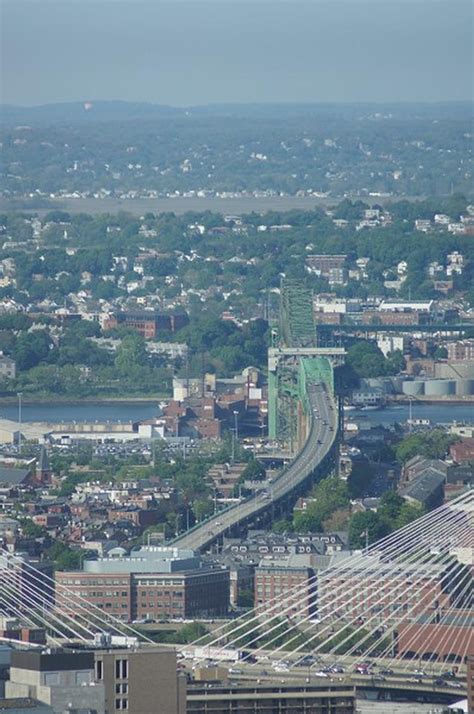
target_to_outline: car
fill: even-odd
[[[449,680],[445,682],[445,683],[448,687],[460,689],[458,688],[462,688],[462,687],[461,683],[455,681]]]
[[[440,678],[436,678],[433,683],[436,686],[446,686],[447,684],[447,683],[444,679]]]
[[[354,668],[354,673],[358,674],[367,675],[371,672],[369,672],[369,667],[366,665],[356,665]]]
[[[330,671],[333,673],[340,674],[344,673],[345,670],[344,669],[341,665],[333,665],[332,667],[331,665]]]
[[[383,669],[379,671],[379,674],[386,676],[390,676],[394,674],[394,673],[392,669]]]
[[[318,677],[322,677],[325,678],[329,677],[329,674],[323,670],[318,670],[320,671],[314,672],[314,676]]]
[[[238,668],[232,667],[228,669],[229,674],[238,674],[236,675],[242,674],[242,670]]]
[[[316,662],[315,658],[311,655],[304,655],[299,661],[299,665],[302,666],[310,666]]]
[[[439,675],[441,679],[451,678],[455,678],[456,676],[456,672],[453,670],[448,670],[450,671],[443,672]]]
[[[276,663],[273,665],[273,669],[277,672],[287,672],[290,670],[289,669],[288,665],[285,665],[281,663]]]
[[[386,677],[380,674],[373,674],[372,676],[372,680],[375,681],[385,681],[386,679]]]
[[[415,669],[413,673],[414,673],[414,675],[421,677],[425,677],[427,676],[426,672],[420,669]]]

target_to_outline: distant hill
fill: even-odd
[[[187,116],[196,117],[258,117],[283,119],[287,117],[304,116],[338,117],[347,119],[360,118],[427,119],[463,119],[471,117],[473,113],[473,104],[469,102],[453,102],[426,104],[407,103],[393,104],[360,103],[346,104],[336,103],[314,104],[214,104],[182,108],[143,102],[111,101],[99,101],[58,103],[29,107],[6,105],[0,106],[1,121],[4,126],[27,125],[80,125],[114,121],[162,119]]]
[[[183,110],[167,106],[148,103],[137,103],[122,101],[93,101],[89,102],[73,102],[41,105],[30,107],[26,107],[11,105],[1,105],[0,110],[1,121],[5,125],[10,126],[20,124],[42,125],[49,124],[86,124],[101,122],[168,117],[175,115],[183,116]]]

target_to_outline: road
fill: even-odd
[[[298,455],[270,484],[265,484],[260,491],[238,504],[220,512],[205,522],[176,538],[172,544],[179,547],[203,550],[234,526],[270,509],[274,504],[293,492],[295,488],[302,484],[328,454],[336,438],[338,422],[337,409],[333,398],[321,383],[308,386],[308,397],[310,413],[310,429],[307,441]]]

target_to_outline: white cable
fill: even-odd
[[[354,568],[354,563],[352,559],[346,558],[338,568],[334,569],[328,568],[328,570],[319,575],[319,583],[323,584],[324,580],[328,578],[333,578],[337,571],[347,571],[348,565],[350,569]],[[283,613],[287,612],[294,608],[294,602],[293,602],[295,595],[293,595],[291,599],[292,601],[290,606],[282,611],[281,609],[274,617],[270,618],[270,621],[274,619],[279,620],[273,629],[281,628],[281,622],[279,619]],[[369,556],[365,555],[365,554],[355,559],[356,563],[359,561],[365,561],[366,565],[365,570],[372,571],[373,564]],[[243,637],[246,637],[254,631],[258,630],[260,626],[258,626],[249,631],[248,629],[239,637],[233,640],[233,644]],[[410,536],[410,540],[406,541],[409,543],[414,542],[414,545],[410,548],[415,550],[419,547],[417,542]],[[402,551],[406,557],[408,550],[400,548],[400,544],[398,541],[396,551]],[[310,583],[307,581],[301,589],[307,596],[307,590]],[[457,520],[460,515],[456,513],[450,517],[453,520]],[[348,584],[344,584],[338,589],[346,591]],[[313,613],[304,619],[309,620],[315,618]],[[361,577],[364,568],[359,569],[358,576]],[[300,622],[289,630],[294,629],[300,626],[302,622]],[[425,536],[430,533],[425,528],[424,532]],[[399,567],[399,563],[393,567]],[[272,643],[267,642],[266,646]],[[434,524],[437,528],[436,520]],[[386,557],[386,552],[382,554]],[[287,602],[290,598],[286,598]],[[266,633],[268,636],[268,628]],[[269,620],[267,618],[267,625]]]
[[[445,512],[453,514],[453,508],[471,502],[474,492],[471,491],[461,495],[448,504],[444,504],[437,509],[391,534],[369,547],[368,551],[358,556],[352,556],[352,562],[359,561],[366,555],[390,544],[392,549],[394,544],[397,551],[405,536],[411,537],[414,525],[420,527],[429,522],[445,520]],[[277,617],[281,616],[281,608],[282,600],[287,602],[297,595],[297,591],[302,592],[306,590],[311,581],[315,582],[317,578],[324,578],[324,572],[313,577],[303,586],[296,586],[286,593],[286,598],[272,598],[274,605],[265,611],[266,605],[256,607],[254,611],[259,613],[248,621],[248,612],[237,618],[237,622],[244,620],[243,624],[236,627],[230,632],[224,632],[223,636],[228,638],[229,634],[235,633],[240,629],[248,626],[252,620],[258,621],[260,617],[265,616],[268,623],[268,613],[278,609]],[[215,634],[226,629],[228,625],[224,624],[213,633]],[[453,515],[457,517],[465,517],[465,512],[461,512]],[[200,637],[192,645],[198,645],[205,637]],[[345,568],[344,562],[332,572]],[[221,637],[217,637],[213,642],[218,642]],[[210,642],[208,646],[213,646]]]
[[[97,611],[97,616],[104,621],[105,620],[108,626],[123,636],[123,629],[133,633],[134,636],[143,641],[156,645],[156,642],[131,626],[119,620],[113,615],[102,610],[96,605],[61,583],[57,584],[64,592],[68,593],[69,600],[75,604],[75,609],[80,608],[85,611],[91,616],[90,610]],[[6,550],[9,556],[23,564],[31,570],[44,576],[49,581],[56,585],[56,581],[52,578],[43,574],[30,564],[11,554]],[[81,605],[82,601],[87,605]],[[0,554],[2,549],[0,547]]]
[[[4,599],[0,592],[0,601],[4,602],[5,609],[5,613],[9,612],[13,612],[19,621],[20,625],[24,622],[34,629],[38,629],[38,623],[33,621],[31,618],[23,613],[14,606],[7,600]],[[49,639],[57,646],[59,646],[59,640],[55,639],[49,632],[48,635]],[[22,644],[28,645],[29,643],[25,642]]]
[[[407,598],[403,600],[395,611],[389,609],[394,607],[388,600],[390,592],[383,594],[383,598],[386,603],[382,609],[367,619],[353,631],[352,631],[329,652],[323,654],[334,655],[347,642],[354,637],[361,631],[365,633],[371,622],[375,622],[378,628],[384,612],[389,611],[390,619],[395,619],[395,613],[403,609],[407,603]],[[342,605],[345,611],[345,616],[339,626],[342,633],[355,624],[359,623],[361,616],[361,609],[365,605],[358,603],[347,612],[346,601]],[[338,633],[334,631],[334,621],[329,621],[327,625],[313,635],[305,644],[295,648],[293,654],[305,647],[316,638],[320,639],[329,630],[329,641]],[[396,592],[400,588],[399,579],[394,583],[390,582],[389,578],[400,569],[400,563],[397,563],[395,568],[383,573],[382,578],[384,583],[388,582]],[[418,576],[417,582],[424,583],[438,580],[439,571],[427,578],[425,571]],[[414,583],[410,583],[403,591],[404,596],[409,592],[408,601],[416,597]],[[370,629],[365,636],[354,645],[352,649],[359,649],[361,644],[372,636]],[[367,597],[372,600],[372,585],[369,585],[362,593]],[[311,651],[321,653],[321,647],[325,645],[323,643]],[[355,613],[352,619],[347,620],[347,614]],[[441,565],[438,563],[430,563],[429,565]],[[356,600],[359,593],[350,601]],[[276,651],[283,649],[281,645]]]
[[[388,544],[392,541],[392,550],[400,550],[400,540],[403,544],[402,534],[408,537],[407,543],[412,537],[413,524],[409,524],[399,531],[391,534],[369,548],[369,552],[376,550],[380,550],[381,547]],[[451,512],[451,517],[455,519],[465,517],[464,512],[453,513],[453,509],[448,507],[448,505],[444,505],[435,511],[413,523],[421,525],[425,521],[445,521],[445,511]],[[268,613],[278,608],[278,612],[274,617],[281,617],[281,610],[282,598],[279,598],[275,605],[265,612],[260,613],[253,618],[256,622],[262,616],[266,616],[268,621]],[[228,638],[229,634],[234,633],[243,627],[248,627],[249,621],[248,619],[241,625],[236,627],[229,633],[224,633],[224,636]],[[296,590],[305,591],[310,583],[308,580],[304,586],[296,586]],[[352,562],[364,559],[365,553],[351,558]],[[335,570],[344,569],[346,566],[345,561]],[[291,595],[287,593],[286,601],[290,601],[290,597],[295,597],[297,593]],[[463,494],[457,501],[462,501],[466,500],[466,494]],[[320,579],[324,579],[326,573],[324,572],[318,575]],[[311,580],[314,582],[318,576],[314,576]],[[199,638],[194,644],[198,644],[202,638]],[[293,603],[287,610],[293,609]],[[242,619],[249,615],[247,614],[238,619]],[[471,498],[472,494],[468,494],[468,500]],[[331,576],[332,578],[335,571],[333,570]],[[388,556],[388,551],[383,554]],[[224,629],[226,625],[218,629]],[[214,640],[216,643],[220,637]]]
[[[388,636],[392,635],[403,622],[405,619],[409,621],[413,617],[417,618],[430,611],[429,603],[423,612],[418,612],[418,603],[415,602],[409,610],[402,613],[400,620],[392,622],[383,632],[371,645],[368,650],[363,651],[365,657],[371,656],[373,652],[384,639]],[[438,583],[441,587],[445,582],[449,583],[452,576],[452,572],[447,572],[442,580],[438,581],[433,577],[433,582]],[[392,642],[383,652],[378,655],[383,658],[388,650],[392,649],[394,643]],[[346,657],[351,656],[354,652],[355,646],[342,656]],[[465,587],[469,587],[470,583],[470,578],[465,574],[461,582],[467,579],[468,581]],[[359,642],[358,645],[366,639],[365,638]],[[408,599],[411,600],[412,596]]]
[[[48,605],[52,605],[54,601],[54,591],[52,600],[48,598],[52,593],[45,593],[44,588],[49,586],[41,580],[30,573],[25,571],[25,577],[22,577],[22,571],[18,570],[19,566],[17,565],[17,589],[22,593],[26,591],[30,596],[30,602],[37,607],[41,607],[41,599],[44,612],[44,608],[45,594],[48,599]],[[88,634],[94,636],[93,632],[79,622],[76,624]],[[0,572],[7,572],[11,569],[2,565],[2,555],[0,555]],[[40,586],[36,585],[31,579],[35,580],[40,582]],[[60,621],[51,611],[50,616]],[[59,613],[67,616],[66,613]]]
[[[33,607],[22,603],[22,605],[29,615],[31,614],[44,625],[47,629],[51,629],[63,639],[68,639],[68,635],[62,630],[57,627],[51,622],[46,619],[46,618],[39,614],[38,609],[36,601]],[[10,596],[14,596],[17,594],[15,590],[11,590],[10,586],[6,586],[4,582],[2,585],[4,593],[6,590]],[[78,639],[85,641],[84,637],[78,635]],[[29,598],[24,596],[22,597],[29,603]]]

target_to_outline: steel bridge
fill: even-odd
[[[269,437],[278,439],[281,445],[293,458],[270,483],[265,483],[260,490],[239,503],[222,510],[174,539],[174,545],[203,551],[224,536],[238,533],[252,524],[261,526],[281,514],[289,511],[297,497],[305,492],[314,479],[327,474],[333,463],[339,423],[339,410],[334,395],[334,365],[343,363],[345,352],[343,348],[318,348],[316,330],[313,317],[312,294],[300,281],[283,281],[281,285],[281,297],[279,327],[281,342],[268,350]]]

